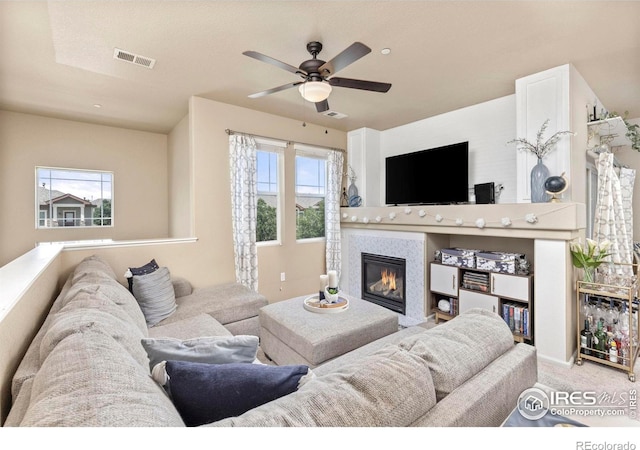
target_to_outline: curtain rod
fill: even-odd
[[[337,151],[344,153],[347,153],[344,149],[322,146],[323,145],[311,144],[302,142],[286,140],[278,138],[250,133],[247,133],[233,130],[226,128],[225,133],[229,135],[240,134],[245,135],[267,139],[282,141],[289,143],[295,143],[309,146],[322,148],[330,150]]]

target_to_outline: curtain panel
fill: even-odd
[[[327,189],[325,201],[325,230],[326,252],[326,271],[335,270],[340,280],[341,271],[341,243],[340,220],[340,206],[341,190],[343,174],[343,154],[339,151],[329,151],[327,158]]]
[[[601,153],[598,158],[597,166],[598,172],[598,191],[593,232],[593,238],[597,243],[608,239],[611,243],[609,259],[612,263],[633,264],[633,220],[632,199],[635,176],[635,170],[624,168],[620,168],[620,176],[616,172],[614,165],[614,155],[610,153]],[[628,266],[614,266],[613,271],[619,275],[632,275],[632,269]]]
[[[257,170],[256,143],[253,137],[235,134],[229,137],[230,151],[230,171],[231,187],[232,225],[235,261],[236,281],[257,292],[258,288],[258,264],[256,240],[257,214]]]

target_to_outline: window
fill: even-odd
[[[272,241],[276,242],[280,242],[280,224],[281,180],[281,170],[282,150],[286,144],[275,143],[261,140],[257,140],[257,192],[258,196],[257,205],[257,221],[256,238],[257,242],[268,242]]]
[[[324,152],[303,151],[297,149],[295,169],[296,220],[296,238],[300,240],[304,239],[321,238],[325,237],[325,209],[326,177],[326,157]]]
[[[113,218],[112,212],[113,204],[113,173],[101,171],[72,169],[65,169],[46,167],[36,167],[36,228],[112,226]]]

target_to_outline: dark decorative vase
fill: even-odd
[[[548,202],[551,197],[546,191],[545,186],[545,182],[549,176],[549,169],[543,164],[542,159],[538,158],[537,164],[532,168],[530,176],[531,178],[531,203],[539,203]]]

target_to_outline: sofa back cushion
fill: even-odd
[[[99,282],[106,279],[116,280],[117,278],[113,270],[106,261],[97,255],[93,255],[83,259],[76,267],[73,272],[72,281],[72,285],[82,280],[90,282]]]
[[[49,326],[52,319],[52,313],[57,312],[62,306],[62,302],[71,286],[71,281],[72,275],[69,276],[61,291],[55,300],[43,324],[29,346],[14,375],[12,381],[11,394],[13,399],[17,398],[25,381],[32,378],[39,369],[41,364],[40,355],[40,343]]]
[[[477,308],[463,313],[452,320],[429,330],[425,333],[418,334],[409,337],[400,342],[399,346],[424,360],[430,369],[438,401],[479,372],[501,355],[513,348],[514,344],[513,336],[509,328],[500,316],[488,310]]]
[[[65,297],[61,300],[61,307],[65,307],[79,299],[85,299],[93,296],[98,298],[107,299],[113,304],[118,306],[122,311],[128,315],[130,321],[136,325],[143,333],[147,334],[148,330],[144,316],[138,304],[133,296],[126,287],[114,280],[104,280],[99,283],[91,283],[87,281],[81,281],[71,286]]]
[[[147,355],[140,342],[145,336],[130,319],[128,315],[122,309],[107,298],[99,296],[83,296],[79,295],[74,301],[69,303],[55,314],[50,326],[43,338],[40,347],[40,356],[43,361],[63,339],[72,334],[81,332],[85,330],[98,330],[114,339],[121,347],[122,351],[127,353],[137,361],[142,367],[148,367],[148,360]]]
[[[396,427],[409,425],[435,405],[435,394],[429,368],[421,358],[394,345],[390,345],[354,363],[346,365],[334,372],[308,381],[298,391],[253,409],[237,417],[225,419],[211,425],[218,426],[261,427],[272,426],[291,426],[362,427],[369,426]]]
[[[90,328],[85,328],[67,336],[58,343],[44,361],[40,370],[33,379],[30,404],[20,425],[27,426],[144,427],[155,426],[184,426],[182,419],[163,390],[149,376],[148,367],[141,365],[130,356],[115,339],[108,335]]]

